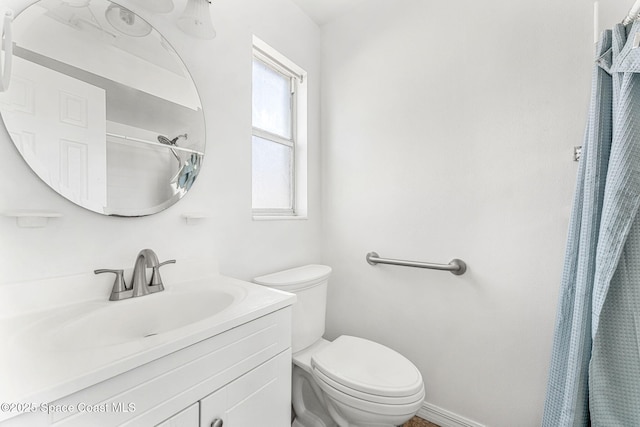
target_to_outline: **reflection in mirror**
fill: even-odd
[[[96,212],[109,215],[138,216],[156,213],[175,203],[191,188],[201,168],[205,146],[205,128],[201,102],[190,74],[177,54],[156,30],[134,13],[108,0],[40,0],[24,10],[13,21],[14,45],[13,70],[9,89],[0,95],[0,113],[15,145],[33,171],[53,189],[74,203]]]

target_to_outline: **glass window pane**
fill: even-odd
[[[252,108],[253,126],[281,136],[287,139],[291,139],[291,97],[290,78],[287,77],[277,72],[258,60],[253,60],[253,91]]]
[[[253,163],[252,186],[253,208],[258,209],[264,208],[279,209],[292,209],[292,148],[281,144],[253,136],[252,165]]]

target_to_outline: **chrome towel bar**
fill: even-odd
[[[371,265],[382,264],[386,264],[411,267],[431,269],[448,271],[455,275],[463,275],[466,271],[466,263],[459,259],[453,259],[447,264],[438,264],[414,261],[401,260],[382,258],[375,252],[371,252],[366,255],[366,261]]]

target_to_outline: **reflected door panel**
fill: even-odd
[[[2,95],[3,111],[8,129],[14,140],[20,141],[18,148],[37,174],[55,190],[72,201],[95,210],[102,210],[106,204],[106,98],[104,90],[82,81],[22,59],[15,56],[12,77],[12,85],[16,84],[18,90],[13,90]]]

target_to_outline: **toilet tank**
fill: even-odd
[[[321,338],[325,330],[326,300],[328,279],[332,270],[329,266],[312,264],[282,271],[254,278],[255,283],[296,294],[297,300],[293,307],[292,318],[292,352],[295,353],[306,348]]]

